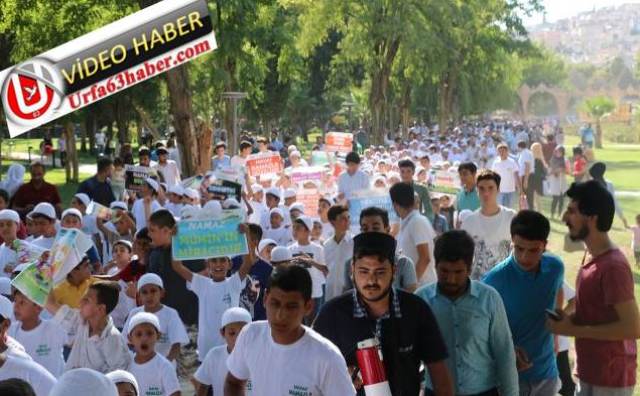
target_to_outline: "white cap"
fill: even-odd
[[[211,200],[207,202],[206,202],[202,209],[210,214],[215,218],[221,217],[222,213],[222,206],[219,200]]]
[[[287,188],[284,193],[284,197],[285,199],[290,198],[292,198],[296,196],[296,192],[295,190],[291,188]]]
[[[303,203],[299,202],[295,202],[290,206],[289,211],[297,210],[303,213],[305,208]]]
[[[270,245],[276,245],[277,247],[277,242],[272,239],[270,239],[266,238],[268,239],[263,239],[259,242],[258,247],[258,252],[260,252],[265,248]],[[2,279],[1,277],[0,280]]]
[[[295,222],[302,222],[309,231],[311,231],[313,228],[313,221],[311,217],[304,215],[302,215],[295,220]]]
[[[110,204],[110,209],[120,209],[126,211],[128,210],[127,205],[124,201],[115,201]]]
[[[12,303],[7,297],[0,295],[0,314],[4,319],[8,319],[12,318],[13,314],[13,305]]]
[[[228,198],[222,203],[222,207],[225,209],[228,209],[241,208],[241,206],[239,202],[234,198]]]
[[[200,199],[200,195],[198,191],[192,188],[186,188],[184,191],[184,195],[191,199]]]
[[[282,210],[280,208],[276,207],[277,208],[272,208],[269,213],[269,217],[270,216],[274,214],[277,214],[284,219],[284,214]]]
[[[89,196],[87,194],[83,193],[78,193],[73,196],[83,203],[83,205],[87,206],[90,204],[91,200]]]
[[[18,224],[20,224],[20,218],[19,214],[15,211],[10,209],[2,209],[4,210],[0,210],[0,220],[9,220],[14,222]]]
[[[301,158],[301,153],[297,150],[292,151],[289,155],[289,157],[295,157],[293,156],[300,158]]]
[[[42,202],[37,204],[34,208],[29,214],[30,218],[36,215],[41,215],[53,220],[57,219],[55,208],[50,203],[46,202]]]
[[[184,194],[184,189],[181,185],[177,184],[175,185],[170,187],[168,191],[170,193],[172,193],[181,196]]]
[[[262,186],[259,184],[256,183],[251,185],[251,190],[255,193],[263,192],[264,191]]]
[[[297,150],[297,147],[294,145],[290,145],[289,147],[288,145],[287,151],[290,152]]]
[[[146,178],[145,181],[157,194],[159,191],[159,185],[157,181],[151,178]]]
[[[292,255],[290,250],[286,247],[281,246],[277,246],[272,250],[271,255],[271,262],[275,262],[276,263],[281,262],[288,261],[292,259]]]
[[[61,218],[61,219],[65,219],[63,218],[68,215],[72,215],[78,217],[82,222],[83,217],[81,212],[78,209],[74,208],[70,208],[63,211]]]
[[[233,307],[229,308],[223,313],[221,321],[221,329],[229,324],[238,322],[247,323],[251,323],[252,319],[251,315],[246,309],[239,307]]]
[[[129,249],[129,251],[132,251],[133,247],[133,245],[131,241],[124,239],[120,239],[113,243],[113,247],[114,246],[119,244],[127,246]]]
[[[159,275],[158,275],[154,273],[146,273],[140,277],[137,283],[137,290],[140,291],[142,287],[150,284],[153,285],[159,286],[160,288],[164,288],[163,282]]]
[[[281,196],[280,189],[275,187],[271,187],[266,190],[266,194],[269,194],[274,196],[278,198],[279,199],[281,199]]]
[[[155,314],[147,312],[138,312],[131,318],[129,322],[128,329],[129,335],[135,328],[135,327],[141,324],[150,324],[154,326],[160,333],[161,329],[158,317]]]
[[[138,384],[133,374],[123,370],[116,370],[106,374],[106,377],[113,382],[113,384],[117,386],[118,383],[128,383],[132,385],[135,389],[136,395],[140,395]]]
[[[64,373],[50,391],[49,396],[89,395],[94,396],[118,396],[118,391],[116,385],[103,374],[94,370],[87,368],[80,368],[70,370]]]

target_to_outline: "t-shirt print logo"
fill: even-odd
[[[231,305],[231,297],[229,293],[227,293],[222,297],[222,301],[228,305]]]
[[[51,348],[46,344],[39,344],[35,352],[37,356],[48,356],[51,352]]]
[[[312,396],[312,392],[308,390],[308,387],[303,386],[299,385],[295,385],[292,387],[294,388],[289,390],[288,395],[293,396]]]
[[[2,94],[3,102],[8,117],[15,123],[26,125],[56,110],[60,105],[64,96],[63,90],[64,85],[55,67],[47,60],[38,57],[16,67],[5,81]]]
[[[145,396],[160,396],[164,395],[164,392],[159,388],[155,386],[150,386],[145,393]]]

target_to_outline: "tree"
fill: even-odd
[[[600,149],[603,148],[603,140],[601,122],[602,118],[612,112],[617,107],[614,101],[607,97],[601,96],[597,96],[584,101],[583,106],[583,110],[591,116],[596,121],[596,126],[595,147]]]

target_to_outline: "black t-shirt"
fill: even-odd
[[[190,325],[198,323],[198,300],[196,295],[186,287],[186,281],[177,273],[173,269],[171,263],[172,256],[170,247],[159,247],[152,249],[149,255],[149,259],[148,272],[156,273],[160,276],[163,282],[165,293],[162,303],[177,310],[178,313],[185,325]],[[205,267],[204,261],[200,260],[183,262],[185,266],[193,272],[201,272]]]
[[[420,363],[427,364],[447,359],[447,350],[435,318],[428,304],[415,295],[400,291],[394,291],[398,294],[401,315],[399,319],[392,313],[389,318],[382,321],[381,341],[383,358],[387,376],[394,396],[418,396],[422,378],[419,373]],[[315,330],[338,346],[349,366],[357,366],[356,350],[358,342],[374,337],[376,323],[375,319],[354,317],[354,308],[352,292],[348,292],[331,300],[323,306],[313,326]],[[363,391],[358,393],[364,395]]]

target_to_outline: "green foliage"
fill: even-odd
[[[614,101],[607,97],[601,96],[597,96],[585,100],[582,105],[582,109],[591,116],[599,120],[605,115],[613,111],[617,107]]]

